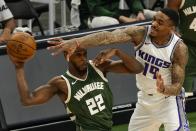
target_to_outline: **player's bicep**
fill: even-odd
[[[39,87],[31,93],[31,103],[34,104],[41,104],[46,102],[52,98],[57,90],[57,89],[54,88],[56,87],[52,87],[52,86],[48,84],[49,85],[44,85]]]
[[[184,79],[185,71],[185,67],[187,63],[188,59],[188,50],[186,46],[183,42],[180,42],[177,46],[174,53],[173,60],[172,76],[172,84],[179,84],[179,86],[182,86]]]
[[[118,29],[112,32],[111,35],[113,37],[107,37],[111,39],[111,41],[116,41],[118,43],[129,42],[133,41],[132,42],[137,45],[138,44],[143,40],[145,32],[145,27],[143,26],[130,26],[132,27],[128,27],[124,29]]]
[[[60,85],[59,80],[61,78],[57,77],[53,77],[55,78],[51,79],[48,83],[37,88],[31,93],[30,98],[30,100],[29,98],[27,102],[26,100],[26,105],[35,105],[44,103],[50,100],[54,95],[58,93],[59,90],[58,85],[59,83]]]

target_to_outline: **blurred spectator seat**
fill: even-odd
[[[38,17],[40,17],[42,13],[48,12],[49,10],[48,4],[42,3],[34,4],[32,3],[34,8],[36,11],[38,15]],[[33,21],[32,25],[33,23],[33,26],[36,26],[37,25],[36,21]]]
[[[55,30],[54,23],[58,26],[60,26],[60,25],[55,23],[56,15],[56,4],[60,3],[61,13],[61,26],[66,26],[66,0],[29,0],[32,2],[46,4],[48,5],[48,9],[49,11],[48,16],[49,14],[48,19],[49,31],[50,35],[53,35],[54,33],[54,28]]]
[[[33,6],[35,9],[39,16],[40,17],[42,13],[49,12],[49,8],[48,4],[44,3],[32,2]],[[60,24],[55,21],[54,20],[55,28],[62,26]],[[37,24],[35,23],[37,22],[33,21],[33,26]]]
[[[88,5],[86,0],[82,0],[82,2],[79,2],[81,0],[77,1],[79,0],[66,0],[67,6],[70,10],[72,15],[73,12],[71,11],[74,11],[73,8],[75,3],[75,9],[76,9],[75,11],[78,11],[78,15],[77,15],[74,17],[75,16],[70,16],[71,22],[71,23],[73,26],[77,26],[78,27],[79,25],[79,29],[85,29],[89,28],[88,25],[88,19],[92,17],[91,16],[88,6]],[[77,21],[76,23],[75,21],[74,23],[74,19]],[[79,18],[79,24],[78,22],[77,24],[78,20]],[[77,4],[78,1],[79,3]],[[77,18],[75,17],[79,17]]]
[[[39,28],[42,35],[44,35],[44,32],[40,22],[38,18],[39,15],[38,14],[32,5],[29,0],[5,0],[7,5],[13,14],[14,18],[17,19],[22,19],[29,20],[34,19],[37,23]],[[29,21],[29,27],[31,30],[32,26],[32,21]]]

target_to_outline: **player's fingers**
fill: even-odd
[[[157,90],[161,91],[162,89],[162,85],[161,87],[162,83],[161,81],[158,81],[156,85],[157,85]]]
[[[23,66],[24,62],[25,61],[18,61],[16,58],[9,54],[9,51],[7,51],[9,57],[12,62],[16,67],[20,67]]]
[[[99,65],[100,58],[95,58],[93,61],[94,65],[97,66]]]
[[[161,86],[161,82],[162,80],[158,78],[158,77],[157,75],[157,79],[156,83],[157,87],[160,87]]]
[[[63,41],[63,39],[58,37],[54,38],[51,38],[47,40],[50,41],[58,41],[56,42],[60,41]]]
[[[52,46],[47,47],[47,50],[57,50],[62,48],[63,46],[62,42],[61,44],[59,43],[58,45]]]
[[[106,54],[102,52],[101,54],[100,52],[100,54],[96,56],[95,61],[96,66],[100,65],[101,64],[105,61],[106,58],[105,59],[106,56],[104,55]]]
[[[164,84],[162,80],[160,82],[160,86],[158,87],[159,91],[159,92],[163,93],[164,89]]]
[[[161,80],[162,79],[160,74],[157,70],[156,75],[157,80]]]
[[[95,59],[94,58],[94,62],[95,66],[97,66],[103,63],[104,59],[101,57],[99,57]]]
[[[50,54],[53,56],[55,56],[65,51],[64,50],[63,48],[54,48],[57,50],[55,50]],[[66,54],[69,55],[69,54],[70,53]]]
[[[51,45],[55,45],[53,46],[58,45],[62,43],[62,41],[54,41],[50,40],[50,42],[48,39],[47,44],[48,42],[49,46]]]
[[[66,56],[66,60],[69,62],[70,55],[68,53]]]

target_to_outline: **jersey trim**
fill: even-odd
[[[108,82],[107,78],[105,77],[104,76],[102,72],[96,67],[95,66],[92,61],[93,60],[89,60],[89,63],[99,75],[104,81]]]
[[[180,9],[184,6],[185,0],[182,0],[180,5]]]
[[[73,114],[70,110],[68,106],[66,106],[67,115],[68,114]],[[77,120],[76,119],[76,116],[74,115],[69,117],[71,118],[70,119],[73,121]]]
[[[68,103],[70,101],[71,97],[71,88],[70,84],[68,80],[65,76],[61,75],[62,78],[66,81],[68,90],[68,95],[66,101],[63,102]]]
[[[180,40],[181,42],[181,39],[178,39],[173,48],[170,56],[170,61],[172,62],[173,61],[173,57],[176,47]]]
[[[158,45],[155,43],[151,41],[151,38],[150,40],[153,45],[157,48],[164,48],[170,45],[174,37],[174,34],[172,34],[172,36],[170,38],[169,42],[166,44],[162,45]]]
[[[85,78],[83,79],[81,79],[73,75],[67,70],[66,74],[67,72],[67,76],[68,75],[73,78],[77,80],[84,81],[87,79],[88,74],[88,70],[87,68],[87,73]]]
[[[147,35],[149,30],[149,26],[145,26],[145,33],[143,39],[140,44],[134,47],[135,51],[136,51],[142,47],[145,43]]]

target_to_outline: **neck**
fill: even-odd
[[[70,66],[69,71],[73,76],[74,76],[78,78],[82,79],[86,78],[87,73],[87,69],[82,71],[75,69],[77,68],[71,68]]]
[[[168,43],[169,42],[172,35],[172,33],[170,33],[170,34],[166,36],[156,37],[151,37],[151,41],[156,44],[159,45],[164,45]]]

